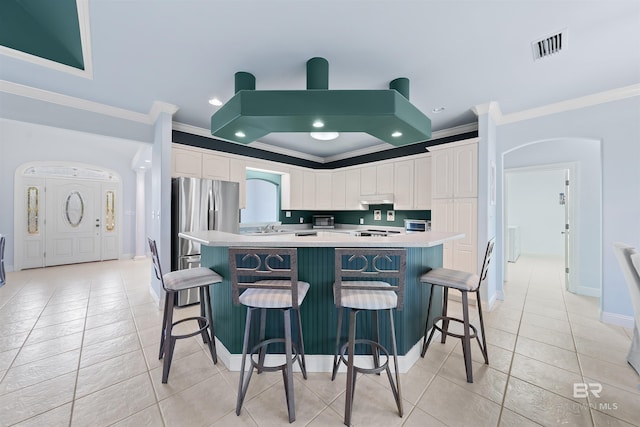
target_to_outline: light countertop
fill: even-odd
[[[430,247],[439,245],[449,241],[464,238],[464,233],[433,232],[402,233],[389,236],[355,236],[340,230],[333,231],[323,230],[318,230],[316,235],[297,235],[293,233],[268,233],[259,235],[243,234],[235,234],[212,230],[207,231],[179,233],[179,237],[191,240],[207,246],[229,247],[236,246],[271,247],[386,247]],[[304,232],[308,232],[317,230],[304,230]]]

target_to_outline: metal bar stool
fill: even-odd
[[[484,357],[485,364],[489,364],[479,289],[482,283],[486,281],[495,241],[495,237],[488,242],[483,264],[480,275],[456,270],[441,268],[433,269],[421,276],[421,282],[431,284],[431,295],[433,295],[433,286],[441,286],[443,290],[443,300],[442,315],[434,319],[432,329],[427,338],[429,318],[431,311],[433,297],[429,301],[421,357],[424,357],[429,345],[436,330],[440,331],[442,336],[441,343],[445,343],[447,335],[461,339],[467,379],[467,383],[473,383],[473,377],[471,355],[471,339],[476,339]],[[448,293],[449,288],[458,289],[462,295],[463,319],[447,316]],[[476,327],[469,322],[468,293],[475,292],[479,317],[482,339],[481,343]],[[463,325],[463,334],[459,334],[449,331],[449,324],[452,320]],[[441,326],[436,325],[438,321],[442,322]]]
[[[229,248],[229,263],[234,305],[241,304],[247,307],[246,323],[244,333],[242,358],[236,409],[236,415],[240,414],[242,406],[254,368],[259,372],[282,370],[290,424],[295,420],[295,406],[293,376],[293,363],[298,362],[304,378],[307,379],[302,328],[299,309],[310,287],[309,283],[298,280],[297,263],[297,250],[293,248]],[[284,324],[284,338],[265,339],[266,309],[277,309],[282,311]],[[269,345],[283,342],[285,358],[284,363],[274,366],[265,366],[266,355]],[[259,342],[248,352],[252,313],[256,310],[260,310],[260,325]],[[291,325],[291,309],[296,313],[298,328],[298,342],[296,346],[292,341]],[[244,372],[248,353],[251,366],[248,372]]]
[[[399,416],[403,417],[403,410],[393,314],[393,309],[403,310],[406,263],[406,251],[402,249],[359,249],[335,248],[335,268],[334,301],[339,310],[332,378],[334,380],[341,362],[347,366],[347,375],[344,425],[350,425],[351,421],[357,373],[376,374],[386,371],[394,398],[396,402]],[[392,375],[389,365],[390,358],[389,351],[380,344],[378,326],[378,310],[388,311],[395,379]],[[357,314],[364,310],[371,311],[373,316],[374,330],[374,340],[356,338],[356,324]],[[358,367],[354,363],[356,344],[363,344],[370,347],[373,360],[373,368]],[[345,308],[350,310],[348,341],[340,347],[340,336],[343,312]],[[380,363],[380,355],[384,358],[384,363]]]
[[[162,383],[166,384],[167,382],[176,341],[180,339],[188,338],[199,334],[202,336],[204,343],[208,345],[214,363],[217,363],[217,355],[215,345],[215,333],[213,325],[213,317],[210,296],[209,285],[222,282],[222,277],[210,269],[203,267],[174,271],[163,275],[160,263],[155,240],[149,238],[148,241],[152,256],[155,274],[165,290],[165,301],[159,355],[159,360],[164,357]],[[200,316],[191,317],[173,322],[174,305],[177,292],[184,289],[199,288],[200,298]],[[188,334],[172,335],[173,326],[189,321],[197,321],[199,326],[197,330]]]

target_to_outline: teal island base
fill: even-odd
[[[301,307],[301,313],[307,365],[307,370],[313,372],[331,372],[336,336],[338,310],[333,300],[334,264],[334,247],[299,247],[298,252],[298,279],[310,283],[311,287]],[[431,295],[430,286],[419,282],[420,276],[430,269],[442,266],[442,244],[430,247],[407,247],[407,261],[404,310],[394,311],[394,315],[400,367],[400,372],[406,372],[419,357],[429,301],[433,297],[432,318],[441,315],[442,293],[438,290]],[[223,277],[222,283],[211,286],[211,292],[218,356],[230,371],[238,371],[240,366],[246,309],[243,305],[236,306],[232,302],[232,287],[229,280],[228,247],[201,245],[201,265],[212,269]],[[281,315],[273,310],[267,317],[267,338],[283,336]],[[358,336],[372,338],[372,325],[370,313],[358,314]],[[383,345],[390,350],[389,325],[386,312],[379,315],[380,337]],[[344,343],[348,334],[348,322],[343,322],[341,336]],[[257,333],[252,338],[252,343],[257,343]],[[369,361],[370,356],[358,356]]]

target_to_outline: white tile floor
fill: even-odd
[[[264,426],[288,424],[281,375],[273,374],[254,375],[240,418],[234,412],[238,374],[227,371],[221,363],[213,365],[202,343],[196,337],[178,343],[168,385],[161,385],[161,368],[157,356],[161,317],[148,292],[149,262],[115,261],[8,273],[8,283],[0,289],[0,426],[103,426]],[[486,315],[490,365],[483,365],[480,353],[474,345],[474,384],[466,383],[459,341],[448,339],[447,344],[433,343],[428,352],[402,379],[405,417],[398,417],[385,377],[365,376],[358,380],[353,417],[354,426],[508,425],[640,425],[640,377],[624,362],[632,331],[598,322],[598,300],[566,293],[561,284],[562,265],[553,259],[522,256],[516,264],[509,264],[509,282],[504,286],[507,298]],[[298,373],[295,379],[297,425],[321,426],[342,425],[345,375],[331,382],[328,374],[311,373],[305,382]],[[590,383],[599,396],[574,397],[575,383]],[[183,316],[194,311],[194,307],[180,310]]]

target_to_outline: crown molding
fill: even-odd
[[[84,69],[80,69],[51,60],[17,50],[4,46],[0,46],[0,53],[13,58],[76,76],[88,79],[93,79],[92,57],[90,31],[90,22],[88,0],[76,0],[76,4],[78,15],[78,19],[81,42]]]
[[[135,112],[120,108],[58,93],[40,89],[3,80],[0,80],[0,92],[3,92],[59,105],[87,111],[113,117],[146,124],[152,124],[153,122],[148,114]]]
[[[473,112],[478,116],[482,114],[489,114],[498,125],[508,124],[579,109],[633,97],[640,96],[640,83],[619,88],[559,102],[518,112],[507,114],[502,114],[498,102],[494,101],[484,104],[480,104],[472,108]]]
[[[179,108],[175,105],[160,101],[154,101],[148,115],[152,123],[156,122],[160,114],[165,113],[171,115],[171,116],[177,112]]]

